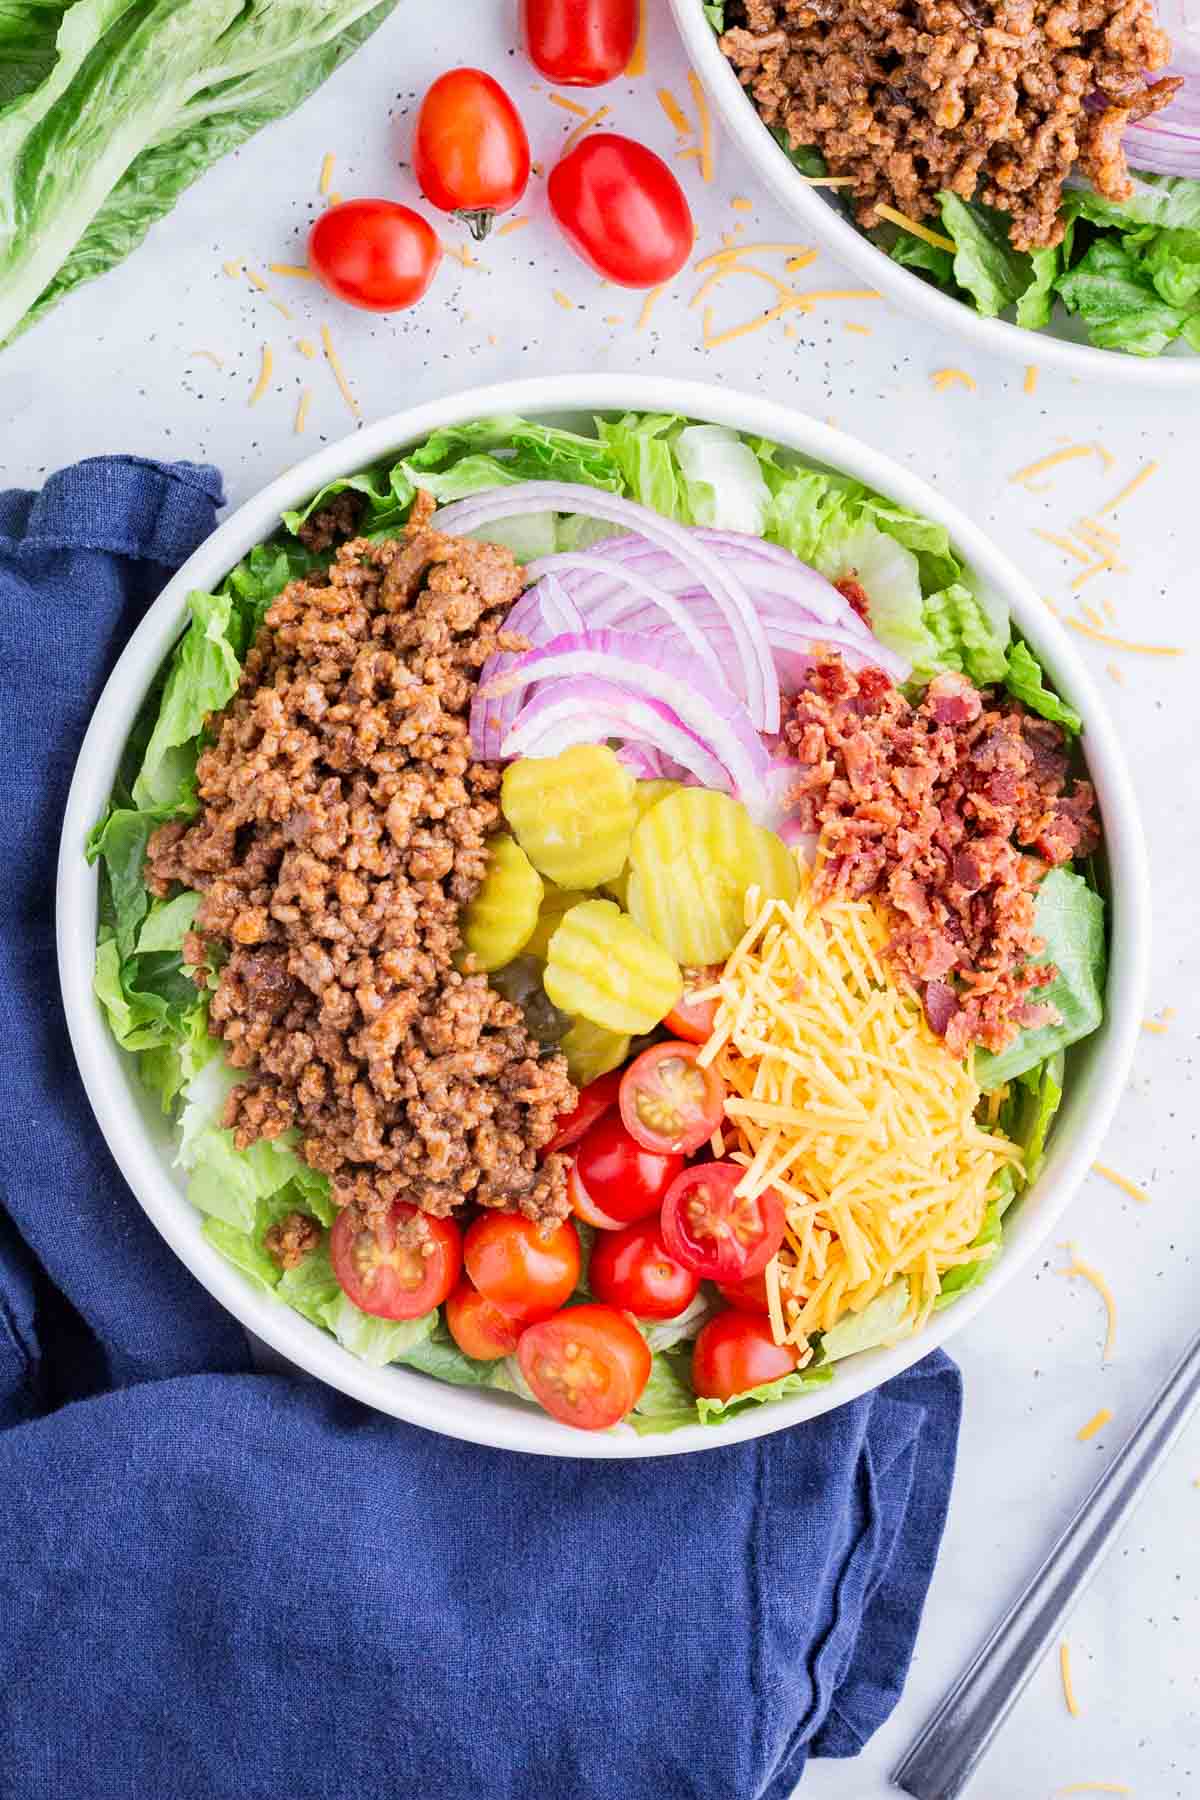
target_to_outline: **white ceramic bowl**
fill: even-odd
[[[732,136],[766,186],[803,227],[865,281],[905,311],[993,353],[1101,382],[1120,381],[1176,390],[1185,385],[1200,386],[1200,355],[1183,347],[1154,359],[1096,348],[1069,335],[1079,329],[1058,310],[1049,329],[1034,332],[1000,320],[987,319],[891,259],[859,232],[823,190],[805,183],[760,118],[750,98],[719,46],[699,0],[670,0],[676,21],[693,65]]]
[[[736,1442],[798,1423],[855,1398],[906,1368],[968,1324],[982,1305],[1003,1304],[1006,1285],[1043,1244],[1098,1150],[1127,1075],[1144,1007],[1149,924],[1148,880],[1138,814],[1119,743],[1096,691],[1063,631],[1019,572],[968,519],[930,487],[886,457],[826,425],[772,403],[698,384],[620,375],[584,375],[518,381],[434,402],[375,424],[297,465],[245,504],[200,547],[145,615],[105,687],[80,752],[63,825],[57,884],[57,945],[63,996],[74,1048],[88,1096],[115,1160],[153,1223],[201,1283],[250,1330],[288,1361],[383,1412],[468,1440],[526,1452],[609,1458],[669,1455]],[[946,526],[964,559],[1007,603],[1061,692],[1085,716],[1087,761],[1099,795],[1113,895],[1107,1007],[1103,1027],[1071,1056],[1069,1086],[1044,1169],[1006,1227],[1004,1254],[985,1282],[943,1313],[915,1340],[851,1358],[826,1389],[750,1412],[719,1428],[693,1427],[642,1439],[627,1428],[600,1434],[577,1433],[505,1394],[447,1386],[401,1367],[370,1368],[289,1308],[251,1288],[205,1239],[171,1159],[171,1130],[105,1026],[91,989],[97,910],[97,875],[83,860],[86,833],[104,808],[122,746],[143,696],[178,634],[189,589],[211,589],[244,554],[276,529],[282,509],[297,506],[326,482],[418,441],[434,429],[491,414],[517,413],[580,428],[596,411],[672,412],[758,434],[861,481]]]

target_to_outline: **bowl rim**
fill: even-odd
[[[114,1160],[150,1220],[201,1284],[249,1330],[290,1363],[377,1410],[461,1439],[515,1451],[592,1458],[641,1458],[718,1448],[805,1421],[863,1395],[947,1342],[996,1297],[1041,1248],[1099,1150],[1129,1071],[1144,1012],[1150,915],[1149,879],[1137,805],[1117,734],[1076,650],[1030,584],[980,529],[921,479],[850,435],[774,402],[695,382],[630,374],[568,374],[467,389],[379,420],[292,467],[237,508],[190,557],[148,609],[107,680],[80,748],[62,824],[56,887],[57,960],[70,1037],[85,1090]],[[828,1387],[738,1416],[717,1430],[697,1425],[643,1438],[627,1428],[596,1434],[578,1432],[494,1391],[450,1386],[396,1365],[372,1368],[269,1294],[260,1293],[201,1235],[199,1215],[176,1184],[139,1111],[132,1062],[112,1040],[92,990],[98,882],[83,853],[88,832],[107,799],[120,750],[150,680],[178,636],[185,594],[192,588],[210,588],[293,507],[333,478],[359,469],[441,427],[497,413],[550,417],[627,410],[680,414],[764,436],[845,473],[946,525],[957,548],[978,575],[999,587],[1062,690],[1087,720],[1089,773],[1100,795],[1112,882],[1109,973],[1105,1015],[1075,1130],[1054,1135],[1046,1166],[1023,1199],[1001,1258],[988,1280],[941,1313],[913,1340],[858,1355]]]
[[[803,183],[784,150],[773,139],[720,48],[698,0],[670,0],[675,22],[699,76],[731,134],[777,200],[823,241],[831,252],[909,314],[971,341],[978,348],[1027,365],[1038,364],[1075,376],[1170,388],[1200,384],[1200,353],[1145,358],[1061,339],[1044,330],[1034,331],[1003,320],[983,318],[967,305],[937,290],[872,244],[818,190]]]

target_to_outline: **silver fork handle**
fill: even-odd
[[[931,1718],[891,1776],[893,1783],[916,1800],[957,1800],[1092,1576],[1157,1471],[1183,1431],[1200,1398],[1200,1335],[1196,1336],[1124,1446],[1098,1480],[1032,1579]]]

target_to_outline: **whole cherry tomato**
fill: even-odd
[[[597,1234],[589,1267],[589,1283],[595,1298],[643,1318],[671,1319],[685,1311],[695,1298],[700,1286],[700,1276],[674,1259],[664,1247],[658,1220],[649,1219],[618,1230]]]
[[[646,1386],[651,1368],[651,1350],[627,1314],[606,1305],[587,1304],[564,1309],[548,1320],[532,1325],[522,1333],[517,1352],[522,1373],[541,1405],[559,1421],[584,1429],[604,1429],[617,1423],[636,1405]]]
[[[638,0],[522,0],[521,12],[523,36],[528,56],[540,73],[556,85],[599,86],[619,76],[629,64],[636,45],[639,21]]]
[[[776,1345],[768,1319],[732,1309],[710,1320],[697,1335],[693,1353],[692,1378],[695,1391],[700,1396],[725,1401],[795,1371],[800,1357],[794,1345]]]
[[[627,1130],[642,1147],[659,1152],[691,1153],[709,1141],[724,1115],[725,1083],[715,1070],[698,1064],[699,1048],[695,1043],[677,1041],[657,1044],[641,1053],[625,1071],[620,1086],[620,1113]]]
[[[441,244],[429,223],[408,207],[383,199],[353,199],[329,208],[315,220],[308,238],[308,262],[323,286],[344,301],[360,308],[380,312],[404,309],[416,303],[428,289],[441,259]]]
[[[770,1312],[764,1273],[760,1273],[734,1282],[721,1282],[717,1284],[718,1291],[731,1307],[739,1311],[765,1315]]]
[[[475,1360],[494,1361],[515,1352],[522,1328],[520,1323],[504,1313],[477,1290],[469,1280],[463,1279],[445,1301],[445,1322],[456,1343],[466,1356]]]
[[[445,1299],[457,1282],[462,1263],[462,1233],[452,1221],[424,1214],[408,1203],[397,1201],[377,1224],[370,1225],[354,1205],[340,1211],[332,1228],[330,1250],[335,1277],[352,1302],[365,1313],[391,1319],[421,1318]]]
[[[478,69],[460,68],[441,75],[427,91],[418,114],[413,151],[413,169],[422,191],[434,206],[462,217],[477,240],[486,237],[495,213],[507,211],[519,201],[527,188],[531,165],[527,134],[514,104],[493,77]]]
[[[665,162],[648,148],[617,133],[591,133],[553,168],[548,179],[547,192],[553,217],[578,255],[601,276],[621,286],[646,289],[670,280],[685,263],[694,243],[694,226],[684,191]]]
[[[581,1264],[578,1234],[569,1220],[544,1235],[540,1227],[521,1215],[490,1212],[476,1219],[467,1230],[462,1252],[467,1274],[477,1289],[500,1311],[524,1323],[550,1316],[570,1297],[578,1282]]]
[[[641,1219],[657,1211],[665,1193],[683,1168],[684,1158],[679,1154],[648,1151],[633,1139],[616,1111],[608,1111],[592,1124],[580,1142],[567,1184],[574,1210],[588,1222],[609,1229]]]
[[[779,1248],[784,1234],[784,1206],[772,1188],[753,1198],[739,1195],[736,1190],[747,1172],[741,1165],[728,1161],[713,1161],[692,1165],[674,1181],[664,1200],[662,1212],[663,1242],[676,1259],[695,1269],[704,1278],[727,1283],[740,1281],[763,1270]]]

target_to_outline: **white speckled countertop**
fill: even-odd
[[[52,467],[93,452],[121,450],[218,462],[234,502],[352,423],[326,368],[293,347],[328,321],[367,419],[463,387],[530,372],[641,369],[741,386],[834,420],[939,482],[1020,560],[1064,614],[1088,602],[1114,633],[1187,647],[1186,657],[1154,658],[1083,645],[1128,744],[1150,843],[1157,906],[1150,1009],[1175,1008],[1167,1030],[1146,1036],[1105,1157],[1150,1194],[1145,1207],[1093,1175],[1067,1218],[1081,1253],[1107,1273],[1121,1303],[1114,1360],[1102,1368],[1103,1307],[1089,1286],[1057,1279],[1055,1250],[954,1342],[968,1397],[953,1508],[908,1690],[893,1720],[855,1762],[812,1765],[802,1790],[814,1800],[886,1800],[888,1768],[1119,1442],[1196,1325],[1200,1000],[1195,662],[1200,650],[1196,557],[1180,526],[1196,505],[1200,424],[1195,401],[1051,378],[1026,395],[1019,366],[989,361],[870,301],[825,302],[786,337],[783,322],[708,352],[684,277],[637,330],[638,297],[602,287],[556,240],[537,191],[529,227],[485,244],[476,270],[445,262],[432,295],[414,313],[379,320],[334,306],[310,283],[270,275],[270,294],[294,312],[290,321],[222,261],[301,262],[323,153],[336,154],[336,189],[413,198],[405,160],[415,98],[441,68],[469,59],[505,79],[523,108],[537,155],[549,161],[573,121],[537,89],[527,63],[513,52],[515,0],[402,0],[389,25],[296,116],[272,128],[204,178],[122,269],[82,290],[0,359],[0,482],[36,485]],[[973,1800],[1041,1800],[1071,1782],[1120,1782],[1142,1800],[1194,1800],[1200,1793],[1200,1423],[1179,1449],[1069,1628],[1081,1718],[1066,1715],[1055,1665],[1041,1669],[972,1790]],[[705,249],[740,223],[746,241],[791,241],[795,232],[718,138],[716,182],[704,189],[694,160],[681,163]],[[663,0],[652,0],[650,75],[604,91],[612,122],[671,154],[676,138],[654,95],[664,83],[690,108],[684,69]],[[1038,537],[1095,510],[1152,459],[1160,466],[1115,517],[1126,569],[1070,590],[1081,568]],[[1109,453],[1060,466],[1037,496],[1009,482],[1011,471],[1065,444],[1096,441]],[[712,296],[717,331],[759,313],[765,289],[741,276]],[[247,402],[265,342],[275,353],[273,386],[252,411]],[[933,370],[961,365],[978,386],[934,392]],[[1074,1434],[1103,1405],[1114,1422],[1086,1445]],[[294,436],[292,419],[303,387],[314,390],[306,436]],[[854,286],[823,256],[805,282]]]

